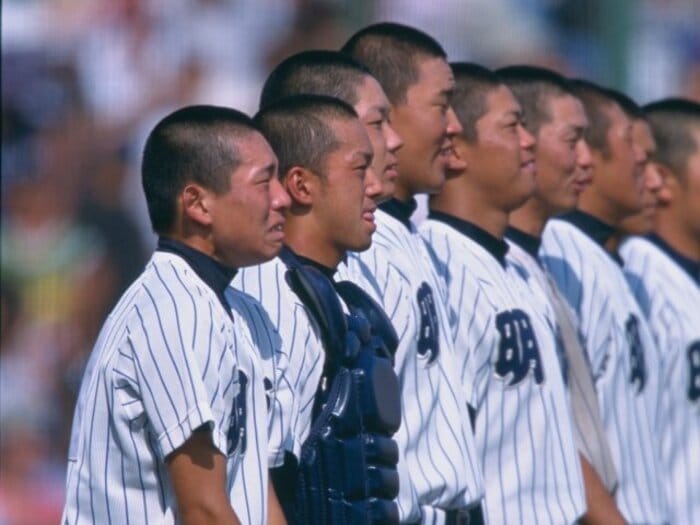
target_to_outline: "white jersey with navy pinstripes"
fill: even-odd
[[[603,425],[596,393],[587,356],[580,342],[580,334],[573,318],[573,313],[553,281],[537,258],[517,243],[509,240],[508,259],[520,268],[533,293],[531,306],[540,308],[543,315],[561,338],[560,359],[565,386],[570,396],[572,420],[572,429],[577,448],[596,471],[606,487],[612,492],[617,485],[617,476]],[[560,325],[567,322],[567,326]]]
[[[165,463],[167,457],[185,443],[195,429],[205,426],[210,429],[213,444],[226,458],[227,489],[233,494],[233,485],[246,475],[251,484],[249,491],[265,490],[250,499],[253,508],[247,509],[247,502],[231,501],[241,522],[259,524],[266,522],[267,473],[253,446],[246,450],[245,442],[261,438],[247,411],[247,415],[239,411],[245,389],[240,380],[244,369],[250,374],[248,385],[257,385],[251,378],[256,366],[249,340],[240,334],[216,294],[179,255],[156,251],[143,273],[124,295],[105,323],[89,361],[83,380],[73,423],[67,475],[66,502],[62,524],[91,523],[179,523],[176,501]],[[243,472],[246,464],[252,464],[252,471]]]
[[[695,280],[661,248],[645,238],[632,237],[622,245],[621,254],[625,262],[625,272],[632,289],[646,315],[661,353],[661,401],[657,431],[661,438],[661,460],[671,523],[688,525],[700,523],[700,288]]]
[[[645,320],[628,285],[620,266],[601,246],[579,227],[559,218],[548,222],[543,235],[541,259],[575,313],[591,365],[605,428],[618,476],[617,504],[624,517],[631,523],[664,523],[666,519],[666,507],[658,460],[660,449],[657,433],[653,429],[658,397],[658,354]]]
[[[477,446],[484,475],[486,511],[489,522],[515,524],[573,524],[586,508],[578,455],[572,436],[569,408],[557,355],[555,334],[537,309],[531,307],[532,293],[516,267],[505,259],[501,262],[483,246],[455,227],[434,219],[429,219],[421,224],[420,230],[430,247],[439,272],[446,280],[448,303],[455,316],[455,346],[464,382],[475,378],[471,404],[477,409],[476,422]]]
[[[292,453],[299,459],[301,447],[308,436],[312,422],[313,402],[317,392],[325,360],[325,353],[319,329],[313,317],[285,279],[287,266],[279,257],[261,265],[242,269],[233,280],[233,286],[259,301],[279,333],[282,342],[276,352],[276,365],[277,373],[275,389],[278,394],[278,401],[272,408],[272,431],[282,433],[281,439],[276,439],[275,447],[270,450],[271,454],[277,456],[278,465],[282,463],[286,451]]]
[[[383,305],[400,338],[395,365],[401,388],[402,419],[401,426],[394,438],[398,442],[400,456],[399,465],[400,487],[398,503],[401,520],[408,522],[421,520],[425,523],[442,523],[443,515],[440,509],[464,508],[473,505],[482,498],[483,490],[465,396],[455,372],[450,328],[444,303],[444,294],[422,240],[412,224],[408,227],[382,210],[377,210],[375,217],[377,227],[370,250],[347,257],[347,264],[339,268],[338,277],[356,282]]]
[[[279,452],[285,445],[289,430],[282,421],[273,418],[273,407],[285,404],[291,395],[283,378],[286,368],[285,355],[280,353],[281,341],[279,334],[260,303],[246,294],[230,286],[226,291],[226,298],[231,308],[235,324],[236,332],[252,352],[239,359],[238,368],[240,391],[246,390],[246,397],[237,396],[238,416],[245,415],[247,419],[247,433],[240,437],[246,441],[241,445],[245,452],[240,470],[240,475],[235,478],[231,488],[231,498],[233,506],[243,523],[266,523],[265,514],[261,514],[262,505],[266,505],[267,469],[282,465],[283,457]]]

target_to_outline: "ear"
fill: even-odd
[[[212,221],[211,212],[211,202],[210,200],[211,192],[199,185],[194,183],[188,183],[180,194],[180,199],[183,215],[183,217],[191,221],[200,225],[206,226],[210,225]]]
[[[284,187],[290,196],[294,204],[305,206],[311,206],[317,194],[320,181],[320,177],[307,169],[299,166],[294,166],[287,172],[282,181]]]

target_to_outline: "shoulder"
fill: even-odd
[[[673,271],[676,266],[675,262],[658,247],[648,240],[642,237],[634,236],[625,240],[620,249],[620,253],[624,261],[625,267],[627,271],[639,274],[643,274],[647,279],[651,277],[660,277],[663,272]]]
[[[287,267],[278,257],[263,264],[244,268],[239,271],[232,282],[232,287],[246,294],[249,298],[260,302],[267,311],[279,308],[281,303],[297,302],[296,296],[289,287],[286,278]]]

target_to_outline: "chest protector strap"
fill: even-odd
[[[316,268],[298,263],[287,254],[283,259],[288,267],[286,281],[305,305],[319,327],[325,351],[325,363],[315,400],[310,434],[302,446],[295,478],[294,505],[282,503],[288,521],[292,524],[317,525],[366,525],[398,523],[398,512],[395,500],[398,493],[398,448],[392,437],[400,425],[399,383],[392,364],[396,335],[381,308],[357,287],[352,293],[364,295],[369,302],[362,308],[360,299],[346,300],[350,314],[344,313],[333,282]],[[289,492],[287,487],[277,492]]]

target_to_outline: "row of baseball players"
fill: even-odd
[[[161,239],[151,261],[108,318],[87,365],[74,417],[63,523],[294,523],[289,506],[290,471],[311,431],[325,353],[319,326],[286,277],[290,260],[315,269],[330,280],[356,282],[384,308],[399,338],[393,362],[400,390],[401,423],[396,435],[399,486],[395,512],[400,523],[700,523],[700,106],[687,100],[668,99],[641,108],[618,92],[536,67],[512,66],[493,72],[475,64],[449,63],[441,45],[420,30],[386,22],[359,30],[340,51],[307,51],[284,60],[267,79],[254,120],[234,110],[197,105],[170,114],[154,128],[144,149],[142,179],[152,224]],[[418,228],[410,220],[418,194],[429,194],[429,216]],[[347,523],[378,523],[370,514]]]

